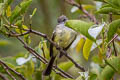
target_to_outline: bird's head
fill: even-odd
[[[61,23],[65,23],[68,19],[65,15],[63,15],[59,17],[57,21],[58,21],[59,25]]]

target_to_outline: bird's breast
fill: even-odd
[[[61,47],[65,48],[75,39],[76,33],[76,32],[71,29],[66,27],[61,27],[63,28],[57,28],[55,32],[56,33],[55,40],[54,41]]]

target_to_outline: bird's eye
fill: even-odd
[[[67,19],[63,19],[64,23],[66,20]]]

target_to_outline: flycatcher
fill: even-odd
[[[68,20],[66,16],[63,15],[59,17],[58,20],[58,24],[53,32],[52,39],[53,41],[66,51],[71,45],[76,38],[77,34],[78,33],[73,30],[65,26],[65,22]],[[56,47],[53,46],[53,44],[50,44],[50,56],[51,58],[48,64],[46,69],[43,74],[46,76],[50,75],[51,71],[52,71],[52,67],[55,60],[56,56],[58,56],[58,53],[60,58],[61,57],[62,57],[63,54],[61,53],[59,55],[59,52],[56,48]]]

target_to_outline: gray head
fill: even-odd
[[[59,22],[57,23],[63,23],[67,21],[69,19],[64,15],[63,15],[59,17],[57,21]]]

